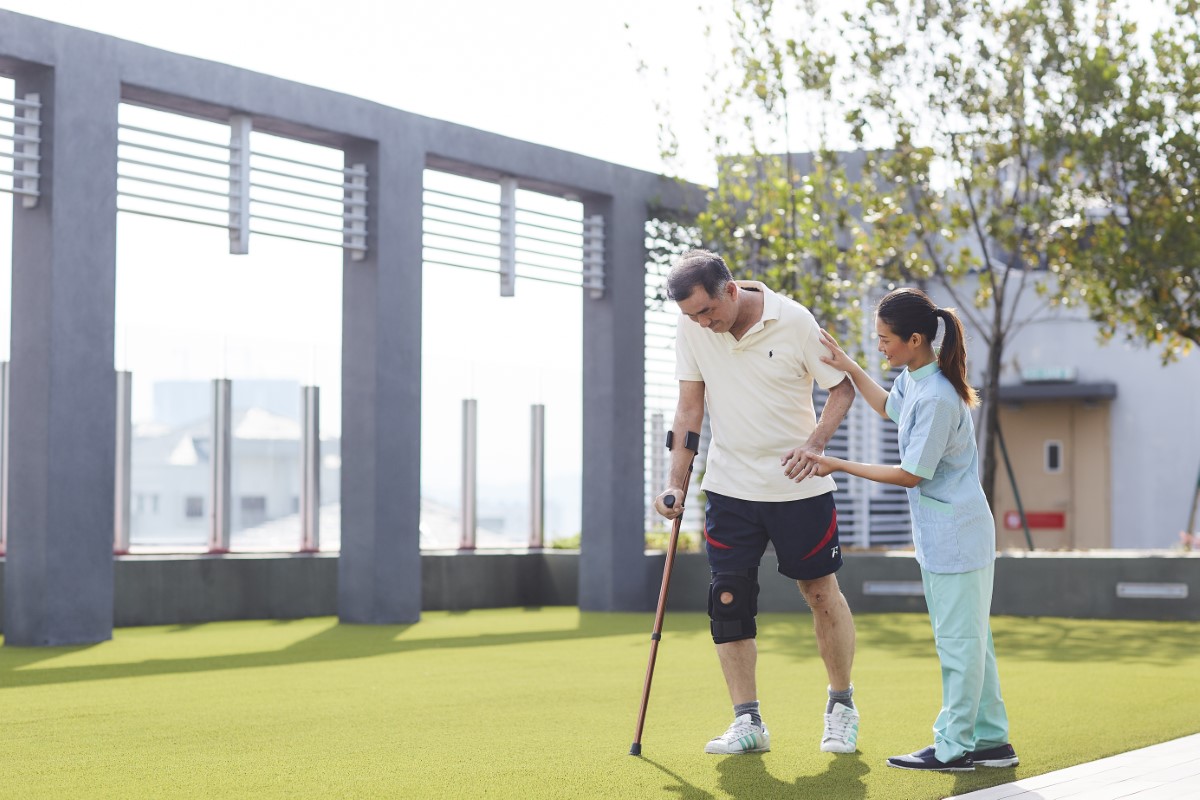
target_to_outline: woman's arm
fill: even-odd
[[[918,485],[922,478],[897,466],[866,464],[828,456],[807,455],[806,459],[816,463],[817,467],[813,475],[824,476],[836,471],[840,471],[875,482],[895,485],[907,488],[912,488]]]
[[[820,331],[821,341],[830,352],[830,357],[822,357],[821,361],[849,374],[858,391],[872,408],[882,417],[887,418],[886,405],[888,392],[866,373],[861,366],[847,355],[828,332],[823,329]]]

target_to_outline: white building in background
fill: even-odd
[[[204,546],[209,532],[212,433],[210,419],[206,416],[183,425],[170,426],[155,422],[135,426],[132,445],[131,542],[134,546]],[[299,509],[301,477],[300,422],[261,408],[234,408],[232,423],[231,527],[233,547],[248,546],[288,550],[300,547]],[[340,503],[340,439],[332,438],[321,440],[321,509]],[[336,535],[336,527],[329,529],[330,515],[322,513],[323,535]],[[270,523],[271,536],[266,538],[255,531]],[[292,524],[277,524],[289,520]]]
[[[154,420],[136,424],[133,430],[130,527],[132,547],[158,550],[203,549],[207,545],[209,530],[212,434],[210,381],[166,381],[154,385]],[[300,505],[301,461],[300,386],[298,382],[274,380],[233,381],[231,547],[236,550],[296,551],[301,543]],[[321,495],[319,523],[321,549],[336,550],[340,547],[340,437],[321,440]],[[462,533],[458,511],[423,497],[421,504],[421,545],[423,549],[453,549],[458,547]],[[503,517],[481,517],[475,540],[480,548],[522,548],[529,539],[523,532],[507,531]]]

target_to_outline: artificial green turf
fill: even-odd
[[[887,769],[883,759],[927,745],[940,698],[939,673],[926,617],[919,615],[860,615],[854,679],[862,720],[859,755],[835,757],[818,752],[826,680],[806,615],[760,615],[759,691],[774,750],[757,756],[722,757],[703,755],[703,743],[728,725],[731,713],[703,614],[668,614],[640,757],[629,756],[649,645],[650,614],[581,614],[571,608],[428,612],[416,626],[340,626],[330,618],[117,630],[112,642],[78,648],[0,649],[0,705],[4,734],[0,797],[92,797],[716,798],[938,798],[1041,773],[1200,731],[1200,624],[996,618],[992,625],[1020,768],[950,776]]]

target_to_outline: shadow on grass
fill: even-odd
[[[330,623],[328,627],[307,638],[280,649],[231,654],[96,665],[36,668],[38,662],[103,645],[52,647],[0,647],[0,689],[120,678],[203,672],[345,660],[437,649],[472,648],[567,641],[605,637],[627,636],[645,631],[648,653],[652,614],[612,613],[586,613],[580,615],[578,627],[565,629],[405,639],[404,634],[419,625],[363,625]],[[707,616],[679,614],[663,637],[673,634],[690,635],[709,632]],[[200,628],[204,625],[173,626],[165,633],[179,633]]]
[[[893,774],[872,776],[869,780],[877,793],[882,780],[896,778],[903,784],[906,777],[912,779],[911,786],[896,790],[888,797],[940,797],[960,794],[1010,782],[1013,774],[1006,770],[987,770],[989,774],[971,773],[955,774],[950,789],[944,783],[945,775],[927,775],[893,769],[883,764],[872,766],[865,762],[861,753],[850,755],[830,756],[826,771],[816,775],[800,775],[790,782],[769,774],[761,756],[751,755],[725,758],[717,765],[721,790],[736,800],[759,800],[763,798],[836,798],[840,800],[860,800],[868,794],[868,774],[880,771]]]
[[[854,800],[866,797],[867,787],[863,779],[871,770],[858,753],[851,756],[831,757],[826,772],[814,776],[800,775],[792,781],[782,780],[768,773],[761,755],[748,755],[724,758],[717,765],[721,789],[731,797],[757,800],[761,798],[835,797],[839,800]]]
[[[682,777],[661,764],[641,755],[641,761],[651,765],[671,778],[677,785],[664,787],[664,792],[677,793],[682,800],[715,800],[714,795],[688,782]]]
[[[558,642],[645,633],[647,649],[653,615],[629,613],[583,613],[576,628],[456,635],[437,638],[404,637],[413,625],[356,625],[335,623],[305,639],[279,649],[201,657],[153,659],[129,663],[37,668],[38,662],[101,645],[44,648],[0,647],[0,687],[49,685],[85,681],[346,660],[436,649],[467,648]],[[999,618],[993,622],[998,656],[1060,662],[1171,664],[1195,657],[1200,624],[1080,620]],[[882,650],[896,657],[934,657],[932,637],[925,615],[862,615],[856,620],[860,649]],[[761,635],[760,647],[803,661],[818,658],[808,615],[763,615],[762,622],[771,627]],[[669,614],[664,627],[664,647],[673,636],[708,638],[708,617],[701,613]],[[204,625],[175,626],[167,632],[186,633]]]

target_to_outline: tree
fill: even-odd
[[[823,319],[855,320],[868,293],[887,282],[935,284],[945,290],[987,347],[982,376],[983,486],[990,501],[995,486],[999,384],[1007,346],[1017,332],[1051,306],[1085,303],[1108,335],[1125,323],[1142,338],[1170,343],[1196,330],[1195,270],[1180,276],[1178,262],[1200,258],[1186,204],[1195,203],[1189,168],[1200,164],[1195,128],[1200,88],[1194,0],[1177,5],[1172,19],[1154,39],[1154,61],[1138,60],[1142,45],[1127,9],[1110,0],[963,0],[945,4],[916,0],[866,0],[853,14],[823,15],[815,1],[781,13],[771,0],[731,0],[729,60],[711,78],[717,119],[735,124],[708,130],[720,163],[719,181],[697,223],[700,236],[805,303],[814,304]],[[808,109],[806,131],[818,139],[810,165],[791,155],[796,108]],[[867,154],[861,175],[848,176],[848,158],[833,151],[834,139]],[[1028,288],[1036,286],[1039,303],[1017,305]],[[1188,201],[1183,205],[1163,199],[1166,186]]]
[[[775,40],[770,31],[773,2],[761,2],[735,2],[729,31],[731,65],[708,76],[708,94],[715,102],[706,130],[717,165],[717,182],[707,193],[705,207],[674,221],[656,220],[647,228],[652,259],[661,269],[687,246],[701,246],[722,254],[737,278],[758,278],[810,308],[822,323],[841,330],[859,324],[863,297],[878,278],[871,241],[854,206],[860,202],[861,179],[839,154],[825,148],[794,155],[787,146],[793,134],[792,106],[796,103],[829,105],[831,54],[795,39]],[[671,164],[678,143],[668,122],[662,129],[664,158]]]
[[[887,272],[900,281],[920,276],[941,285],[987,346],[982,381],[984,448],[981,480],[989,502],[995,493],[996,459],[993,446],[999,425],[999,388],[1006,347],[1021,327],[1036,318],[1060,294],[1044,285],[1047,277],[1067,271],[1069,259],[1055,243],[1062,218],[1069,216],[1077,199],[1076,157],[1054,121],[1070,113],[1073,61],[1060,52],[1082,39],[1081,20],[1074,3],[965,1],[949,4],[871,0],[860,14],[845,17],[853,67],[870,82],[848,101],[846,116],[855,141],[863,145],[869,132],[890,142],[890,151],[874,161],[880,195],[899,209],[889,229],[909,243],[903,257]],[[1018,302],[1030,281],[1041,283],[1046,300],[1018,316]]]
[[[1136,47],[1136,29],[1107,9],[1096,20],[1092,39],[1101,44],[1080,55],[1074,92],[1079,101],[1074,113],[1060,122],[1080,160],[1082,207],[1066,222],[1059,247],[1073,268],[1064,275],[1063,296],[1068,302],[1084,302],[1106,338],[1123,332],[1127,339],[1159,345],[1166,363],[1200,344],[1200,188],[1196,177],[1200,164],[1200,3],[1193,0],[1173,4],[1163,25],[1151,35],[1148,47]]]

